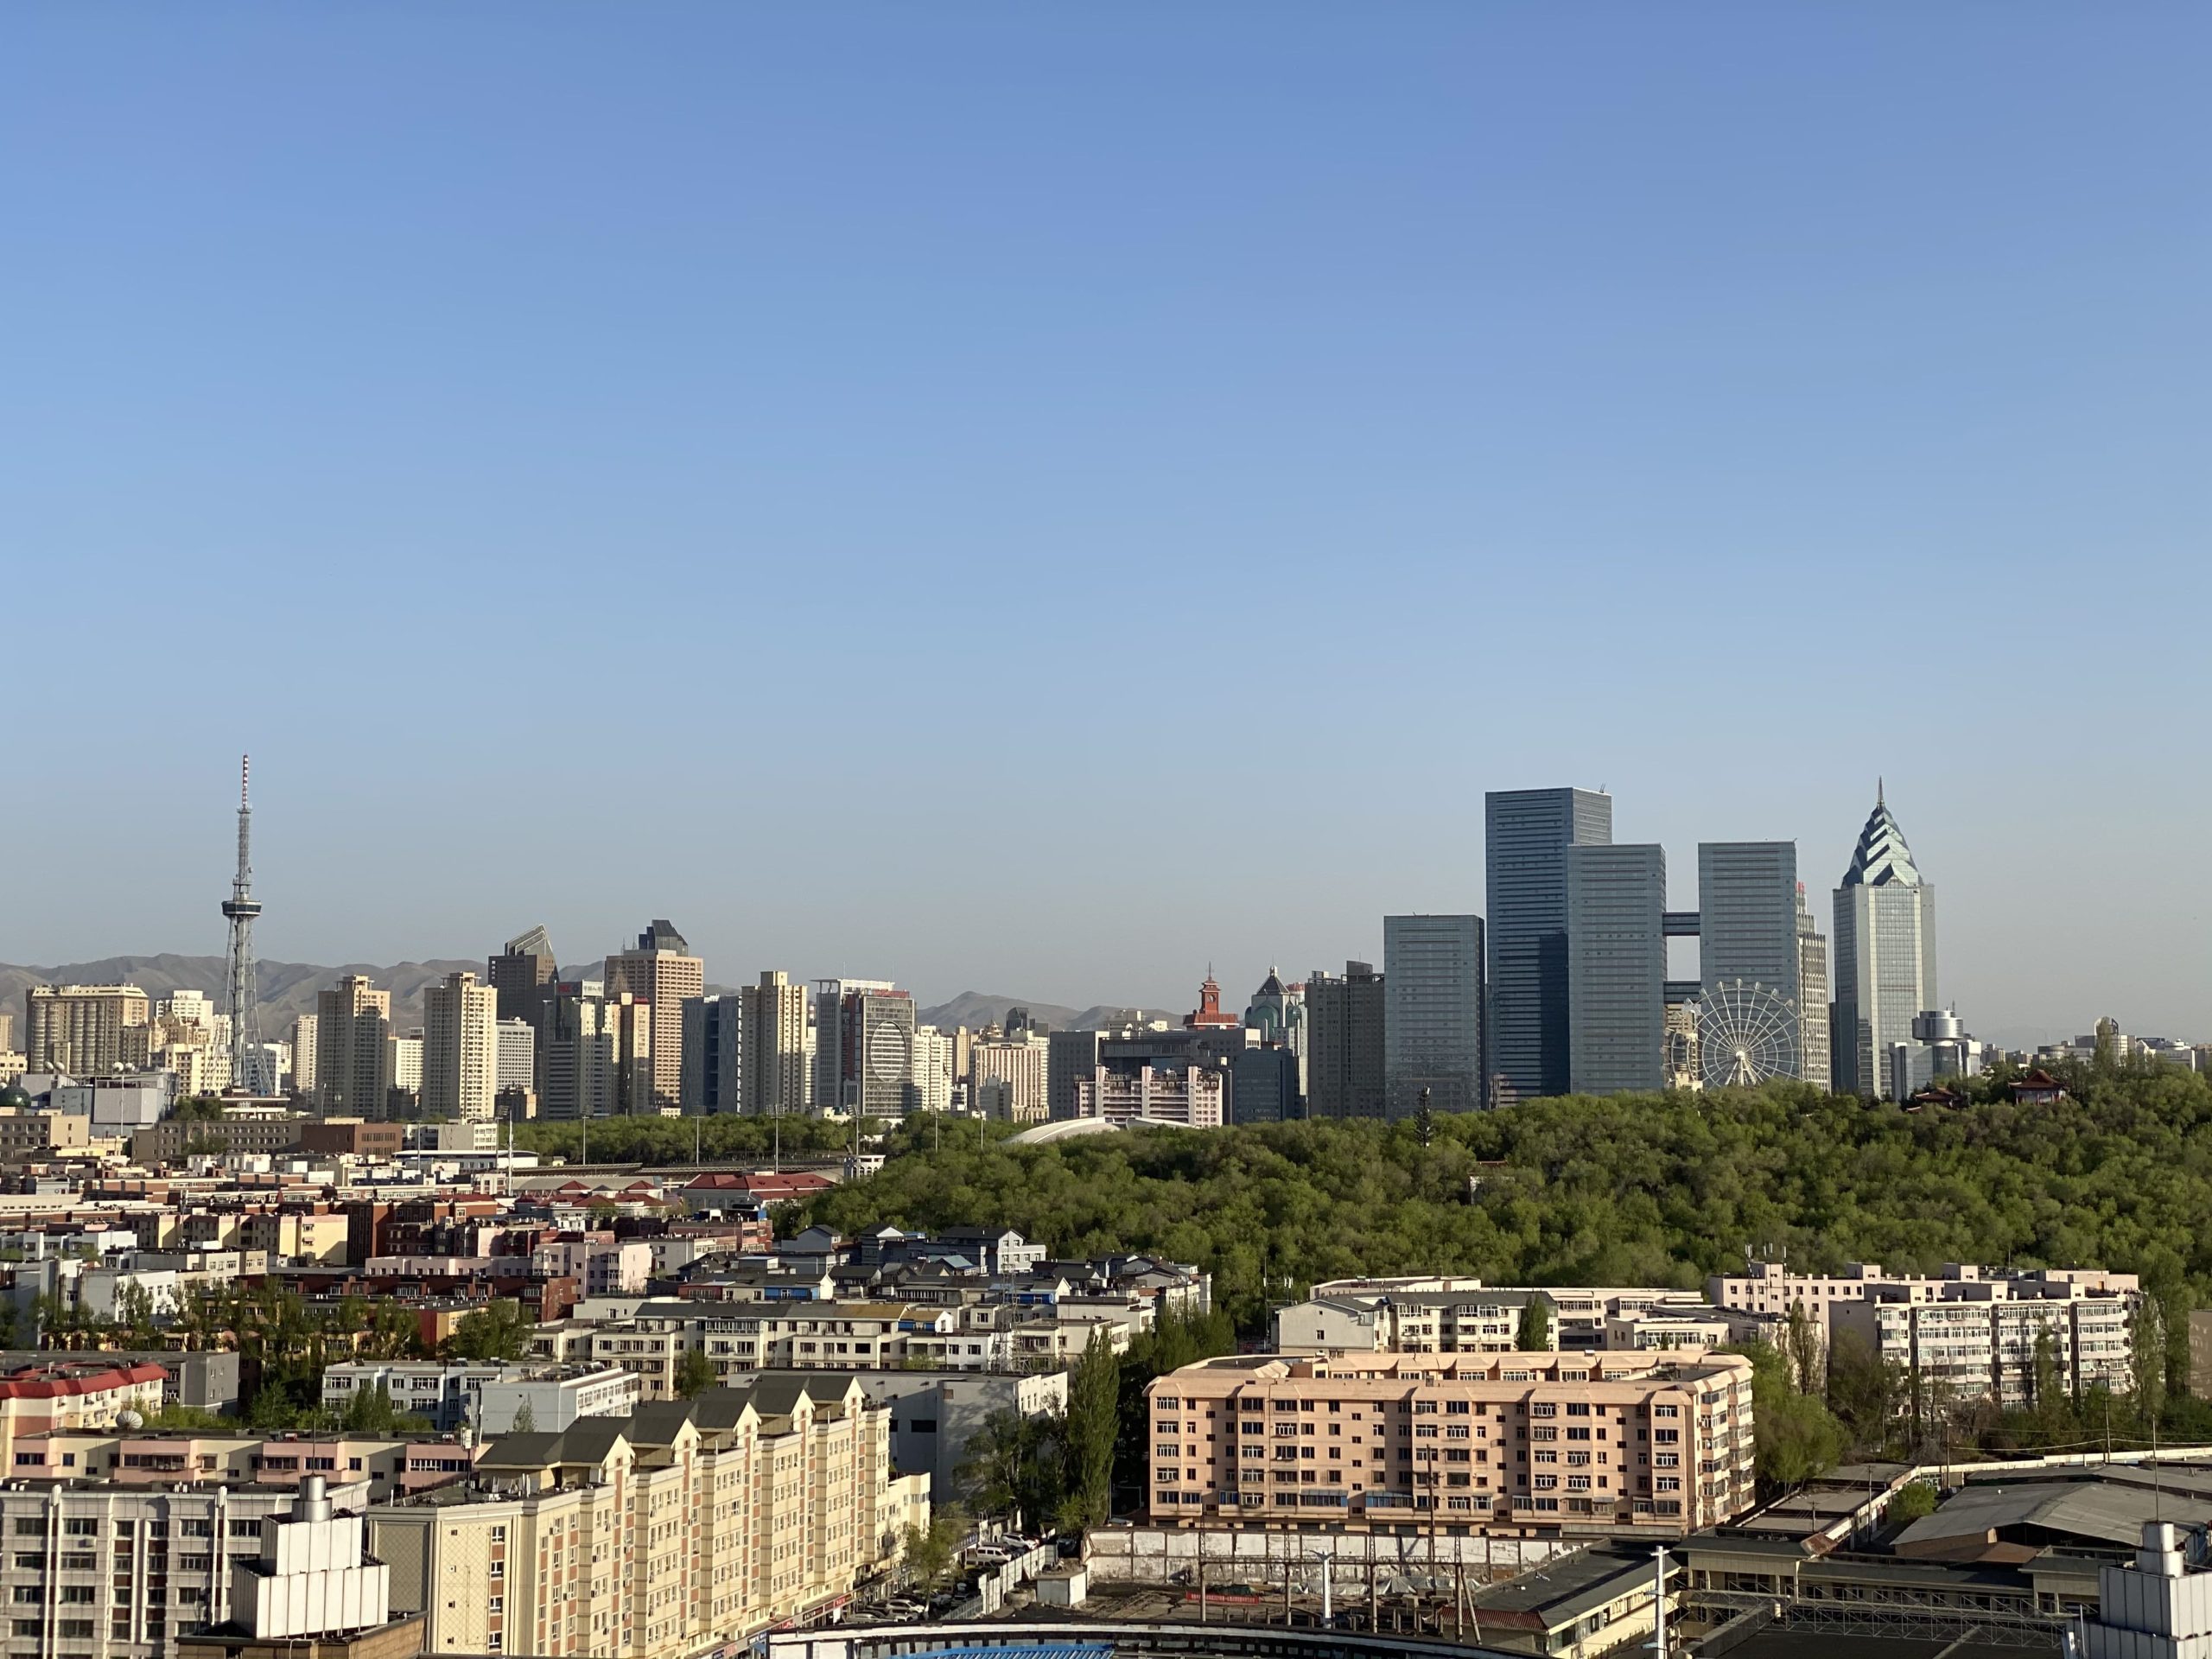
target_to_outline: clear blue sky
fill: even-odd
[[[732,982],[769,964],[1064,1000],[1187,1003],[1209,959],[1239,998],[1273,960],[1294,971],[1376,951],[1386,910],[1480,908],[1482,791],[1566,781],[1611,788],[1619,836],[1668,843],[1677,903],[1694,903],[1696,840],[1795,836],[1821,916],[1880,775],[1942,902],[1944,989],[1983,1030],[2084,1030],[2094,1017],[2212,1039],[2206,754],[2212,157],[2203,117],[2212,14],[2201,5],[801,4],[521,4],[18,6],[0,21],[0,528],[16,721],[0,960],[219,950],[235,754],[256,754],[265,956],[301,960],[475,955],[541,918],[575,961],[667,914]]]

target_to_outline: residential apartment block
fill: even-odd
[[[1773,1336],[1776,1321],[1764,1315],[1711,1306],[1694,1291],[1649,1287],[1485,1287],[1478,1278],[1446,1277],[1345,1280],[1317,1284],[1309,1300],[1279,1309],[1274,1322],[1274,1350],[1287,1356],[1385,1352],[1483,1354],[1516,1351],[1523,1310],[1531,1301],[1541,1303],[1551,1347],[1562,1351],[1624,1351],[1715,1346]]]
[[[34,986],[27,989],[24,1050],[27,1071],[86,1077],[141,1066],[148,1062],[151,1033],[151,1001],[144,989],[131,984],[86,985]]]
[[[26,1657],[101,1654],[107,1659],[164,1659],[183,1631],[229,1620],[242,1611],[233,1603],[234,1567],[260,1560],[264,1522],[290,1515],[295,1496],[287,1486],[237,1487],[179,1471],[156,1485],[76,1478],[23,1478],[20,1468],[0,1491],[0,1529],[8,1548],[0,1563],[11,1623],[8,1653]],[[337,1511],[359,1515],[368,1499],[365,1482],[334,1484],[327,1495]]]
[[[473,1478],[370,1510],[372,1553],[391,1565],[393,1608],[426,1614],[425,1649],[442,1653],[622,1656],[640,1659],[690,1654],[794,1619],[850,1593],[856,1583],[895,1564],[904,1526],[927,1520],[926,1478],[891,1476],[889,1418],[850,1377],[773,1376],[741,1390],[712,1390],[691,1402],[646,1406],[627,1419],[585,1418],[562,1433],[509,1434],[484,1453]]]
[[[1699,1353],[1571,1355],[1549,1352],[1479,1356],[1350,1355],[1323,1359],[1242,1355],[1189,1365],[1150,1383],[1150,1517],[1156,1526],[1323,1523],[1357,1531],[1424,1523],[1519,1532],[1605,1529],[1673,1536],[1726,1522],[1753,1503],[1751,1362],[1741,1357]]]
[[[2133,1388],[2133,1322],[2141,1298],[2139,1277],[2098,1268],[1999,1269],[1949,1263],[1936,1275],[1889,1275],[1876,1263],[1851,1263],[1834,1274],[1792,1274],[1779,1263],[1752,1262],[1743,1274],[1714,1276],[1707,1281],[1708,1299],[1724,1307],[1746,1309],[1783,1319],[1801,1306],[1829,1341],[1847,1330],[1904,1371],[1920,1399],[1991,1397],[2007,1408],[2031,1404],[2039,1338],[2047,1337],[2058,1376],[2070,1393],[2099,1385],[2122,1394]]]
[[[382,1387],[399,1411],[422,1418],[442,1433],[466,1427],[483,1435],[512,1433],[519,1416],[537,1432],[557,1433],[586,1416],[628,1417],[641,1401],[638,1377],[615,1367],[591,1364],[467,1363],[430,1361],[351,1361],[332,1364],[322,1374],[322,1405],[342,1413],[359,1395]]]

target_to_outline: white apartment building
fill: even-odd
[[[535,1087],[535,1029],[527,1020],[517,1019],[497,1021],[495,1084],[496,1090],[532,1090]]]
[[[1100,1065],[1090,1077],[1074,1082],[1075,1117],[1102,1118],[1112,1123],[1154,1122],[1196,1128],[1218,1128],[1224,1122],[1224,1073],[1202,1065],[1144,1065],[1129,1072]]]
[[[1544,1305],[1549,1348],[1574,1351],[1716,1345],[1756,1335],[1763,1328],[1756,1319],[1712,1308],[1694,1291],[1650,1287],[1485,1287],[1478,1278],[1424,1276],[1394,1279],[1353,1279],[1317,1283],[1309,1300],[1281,1309],[1274,1320],[1275,1351],[1287,1355],[1357,1352],[1489,1353],[1516,1351],[1523,1311],[1531,1300]],[[1687,1319],[1701,1331],[1723,1332],[1693,1344],[1679,1340],[1692,1331]]]
[[[500,1053],[496,990],[466,970],[450,974],[443,982],[425,987],[419,1088],[424,1115],[479,1121],[492,1119],[499,1085]]]
[[[446,1363],[432,1361],[355,1361],[333,1364],[323,1373],[322,1405],[342,1413],[358,1395],[383,1387],[400,1412],[422,1417],[442,1433],[468,1427],[487,1436],[515,1432],[516,1419],[527,1410],[527,1420],[537,1433],[557,1433],[583,1416],[628,1416],[641,1401],[639,1378],[615,1366],[589,1363]]]
[[[1709,1278],[1707,1291],[1714,1303],[1784,1320],[1801,1306],[1830,1341],[1848,1330],[1867,1344],[1878,1357],[1903,1367],[1924,1405],[1929,1399],[1989,1397],[2009,1408],[2031,1403],[2038,1339],[2048,1336],[2060,1378],[2071,1393],[2100,1385],[2120,1394],[2133,1387],[2133,1326],[2141,1296],[2139,1277],[2097,1268],[2005,1270],[1949,1263],[1936,1275],[1890,1275],[1874,1263],[1849,1263],[1837,1274],[1789,1274],[1780,1264],[1753,1262],[1745,1274]]]
[[[914,1110],[943,1114],[951,1109],[954,1079],[954,1039],[936,1027],[918,1026],[914,1032],[910,1071]]]
[[[396,1035],[391,1039],[391,1084],[397,1089],[419,1096],[423,1083],[424,1041],[423,1033],[419,1030]]]
[[[249,1611],[234,1602],[235,1567],[261,1560],[264,1522],[290,1516],[296,1495],[284,1488],[194,1482],[190,1472],[156,1485],[138,1486],[76,1478],[10,1479],[0,1491],[0,1528],[7,1549],[0,1566],[11,1623],[8,1654],[27,1659],[61,1659],[95,1653],[109,1659],[165,1659],[182,1632],[238,1618]],[[327,1497],[336,1511],[358,1516],[367,1504],[368,1483],[358,1480],[329,1488]]]

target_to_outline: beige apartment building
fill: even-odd
[[[683,1002],[703,995],[703,960],[690,954],[687,943],[665,919],[657,919],[640,935],[636,949],[607,956],[604,964],[606,993],[611,1003],[625,992],[651,1007],[652,1108],[669,1116],[681,1110]]]
[[[896,1564],[903,1525],[927,1512],[921,1477],[892,1478],[888,1411],[871,1405],[853,1378],[770,1376],[742,1389],[714,1389],[695,1400],[645,1406],[629,1418],[583,1418],[562,1433],[507,1434],[478,1460],[474,1478],[370,1510],[372,1551],[391,1566],[393,1609],[425,1613],[428,1651],[507,1655],[678,1656],[742,1638],[840,1598]]]
[[[442,984],[425,987],[420,1104],[425,1116],[486,1122],[494,1116],[499,1071],[497,993],[492,986],[479,982],[474,972],[451,973]]]
[[[1751,1365],[1746,1357],[1690,1351],[1662,1354],[1351,1355],[1301,1359],[1244,1355],[1202,1362],[1156,1379],[1147,1389],[1151,1421],[1150,1518],[1163,1526],[1326,1526],[1357,1531],[1408,1526],[1548,1535],[1569,1528],[1675,1536],[1726,1522],[1753,1503]]]
[[[977,1041],[970,1049],[970,1100],[979,1109],[995,1118],[1020,1122],[1042,1122],[1047,1116],[1046,1068],[1049,1044],[1044,1038],[1033,1037],[1016,1039]]]
[[[394,1077],[389,991],[377,989],[365,976],[346,976],[319,995],[316,1020],[315,1072],[318,1099],[324,1112],[379,1119],[385,1116],[387,1096]]]
[[[301,1014],[293,1022],[290,1039],[293,1058],[292,1090],[296,1095],[313,1098],[317,1091],[317,1075],[318,1015]]]
[[[92,985],[34,986],[26,990],[26,1070],[34,1072],[58,1072],[86,1077],[146,1065],[149,1055],[151,1001],[144,989],[131,984]]]
[[[742,1027],[741,1111],[754,1115],[802,1115],[809,1109],[813,1058],[810,1025],[810,1002],[804,985],[792,982],[781,970],[763,971],[756,986],[744,987],[740,993]]]

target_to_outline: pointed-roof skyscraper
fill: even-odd
[[[1937,1006],[1935,888],[1923,877],[1878,782],[1878,798],[1834,897],[1834,969],[1836,997],[1832,1031],[1834,1091],[1874,1098],[1886,1092],[1890,1046],[1911,1041],[1914,1016]]]

